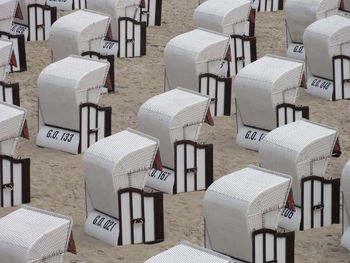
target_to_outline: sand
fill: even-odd
[[[165,216],[165,241],[159,244],[126,246],[115,248],[84,234],[85,208],[84,185],[81,166],[82,155],[72,155],[54,150],[39,148],[34,144],[37,131],[37,96],[36,81],[41,70],[51,62],[49,41],[27,43],[28,72],[7,75],[7,81],[20,82],[22,106],[28,110],[29,129],[31,137],[29,141],[21,139],[18,146],[19,156],[31,158],[31,174],[32,206],[68,215],[74,218],[73,230],[79,255],[67,254],[65,262],[78,262],[101,263],[124,262],[134,263],[143,262],[150,257],[184,240],[203,246],[203,225],[202,202],[204,192],[187,193],[174,196],[166,195],[164,204]],[[191,20],[194,8],[197,6],[198,0],[163,0],[163,22],[161,27],[147,28],[147,56],[141,58],[125,59],[116,59],[116,77],[117,93],[103,96],[102,101],[105,105],[109,105],[113,107],[112,122],[112,132],[116,133],[128,127],[136,128],[136,115],[141,104],[149,98],[163,91],[163,78],[164,74],[163,53],[166,43],[172,38],[193,28]],[[215,127],[203,126],[201,137],[201,141],[214,144],[214,174],[216,179],[222,176],[251,164],[258,164],[258,153],[246,150],[236,145],[235,140],[236,135],[235,116],[215,119]],[[341,224],[333,226],[296,233],[296,245],[295,250],[296,262],[349,262],[348,252],[340,246]],[[350,124],[346,117],[349,101],[328,102],[306,94],[302,91],[298,100],[298,104],[309,105],[311,109],[311,120],[336,127],[340,130],[340,140],[343,152],[341,158],[331,160],[327,174],[335,178],[339,178],[343,167],[350,155],[350,139],[349,134]],[[256,32],[259,58],[267,54],[285,55],[286,47],[284,13],[282,12],[258,14]],[[0,209],[0,217],[9,213],[17,208]]]

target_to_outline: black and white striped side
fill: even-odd
[[[309,107],[307,106],[301,106],[299,107],[294,104],[284,103],[276,106],[276,113],[277,127],[278,127],[294,122],[303,118],[305,119],[309,119]]]
[[[196,142],[188,140],[181,140],[174,143],[175,157],[175,180],[174,184],[173,193],[174,194],[185,192],[204,190],[208,188],[213,181],[213,144],[200,144]]]
[[[278,233],[274,230],[268,229],[260,229],[252,233],[253,239],[253,263],[294,263],[294,252],[295,236],[295,232]]]
[[[119,28],[119,46],[118,57],[137,57],[146,55],[146,22],[139,22],[134,19],[127,17],[119,18],[118,24]]]
[[[111,107],[101,107],[95,104],[91,103],[86,103],[81,105],[80,106],[80,141],[78,153],[84,152],[88,148],[93,144],[99,140],[111,135],[111,114],[112,110]]]
[[[160,26],[161,24],[162,4],[162,0],[143,0],[144,6],[140,6],[138,11],[139,21],[144,22],[145,22],[147,26]]]
[[[0,80],[0,101],[15,105],[20,106],[19,89],[19,83],[9,83],[1,82]]]
[[[57,20],[57,7],[51,7],[47,5],[34,4],[30,4],[28,7],[28,24],[29,30],[28,41],[40,41],[49,39],[51,25]]]
[[[333,58],[333,83],[334,88],[332,98],[333,101],[343,99],[350,99],[350,57],[348,56],[343,55],[339,55],[334,57]]]
[[[310,176],[302,179],[301,183],[302,185],[301,216],[301,221],[300,230],[305,230],[314,228],[319,227],[328,226],[332,224],[340,223],[340,179],[327,180],[322,177],[316,176]]]
[[[5,155],[0,155],[0,207],[10,207],[31,202],[30,201],[30,159],[15,159],[12,157]]]
[[[162,242],[164,239],[164,223],[163,200],[163,193],[159,192],[151,192],[149,193],[139,189],[133,188],[127,188],[118,191],[119,209],[119,225],[120,229],[119,234],[118,245],[123,245],[145,243],[149,243],[147,244]]]
[[[216,75],[209,73],[199,75],[199,93],[206,95],[208,95],[211,99],[210,111],[215,116],[230,116],[231,114],[232,78],[222,78]]]
[[[283,10],[284,6],[284,0],[257,0],[259,1],[258,12],[272,12],[280,10]]]

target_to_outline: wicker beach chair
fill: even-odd
[[[64,259],[64,255],[67,250],[73,222],[70,217],[65,216],[42,210],[26,206],[19,209],[0,219],[0,253],[2,262],[21,263],[35,263],[39,262],[52,263],[62,263]]]
[[[335,15],[317,21],[306,28],[303,39],[306,55],[306,59],[307,65],[306,69],[307,83],[307,92],[315,96],[328,100],[350,99],[350,86],[348,81],[350,78],[350,73],[349,69],[350,63],[350,19],[339,15]]]
[[[38,146],[51,148],[60,150],[75,154],[83,152],[91,145],[97,141],[111,134],[111,108],[99,106],[100,89],[105,83],[109,67],[109,63],[104,61],[99,61],[77,56],[70,56],[66,58],[51,64],[42,71],[38,80],[39,110],[39,129],[36,142]]]
[[[257,151],[259,148],[259,143],[268,132],[278,127],[290,123],[303,117],[308,118],[308,107],[299,107],[295,105],[296,98],[303,71],[303,62],[275,56],[268,55],[247,66],[239,72],[234,81],[234,91],[236,98],[237,126],[237,136],[236,140],[237,144],[243,147]]]
[[[169,193],[176,193],[200,190],[204,190],[209,186],[213,179],[212,155],[213,145],[199,144],[198,139],[201,126],[206,119],[208,113],[210,101],[208,97],[188,90],[180,89],[175,89],[151,98],[140,107],[138,114],[138,126],[139,130],[160,140],[160,155],[164,172],[158,171],[152,171],[147,178],[146,185],[155,189]],[[166,173],[165,177],[161,174]]]
[[[328,161],[332,154],[338,138],[338,130],[305,120],[300,120],[276,129],[267,134],[260,143],[259,155],[261,167],[275,171],[288,174],[293,177],[292,193],[294,205],[294,209],[290,207],[283,211],[280,223],[279,225],[283,228],[291,230],[303,230],[330,225],[334,223],[339,223],[339,179],[329,179],[325,178],[325,173]]]
[[[86,184],[87,210],[87,219],[85,225],[85,229],[86,233],[107,243],[113,246],[142,243],[153,243],[163,241],[164,237],[163,214],[163,197],[161,192],[150,192],[144,191],[145,180],[148,172],[153,166],[158,149],[159,144],[158,140],[147,135],[128,129],[101,140],[90,147],[84,155],[83,160],[84,177]]]

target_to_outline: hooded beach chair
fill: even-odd
[[[277,233],[277,225],[280,214],[279,210],[285,205],[291,184],[291,180],[289,176],[252,166],[248,167],[220,178],[209,187],[205,194],[203,204],[204,219],[205,249],[184,242],[149,259],[144,263],[205,263],[209,262],[218,263],[236,263],[240,262],[263,263],[273,262],[278,263],[294,263],[294,232],[282,233]]]
[[[348,161],[345,165],[342,173],[341,180],[341,186],[343,201],[342,219],[343,221],[342,230],[341,245],[349,251],[350,251],[350,161]]]
[[[42,71],[38,79],[39,111],[39,129],[36,142],[38,146],[46,147],[56,149],[74,154],[84,152],[90,145],[103,138],[110,135],[111,131],[111,107],[99,107],[100,88],[104,85],[108,71],[109,66],[108,62],[95,60],[76,56],[70,56],[66,58],[51,64]]]
[[[0,102],[6,102],[10,104],[14,104],[19,106],[19,84],[17,83],[6,83],[5,80],[6,74],[8,70],[12,56],[13,52],[12,48],[13,46],[13,42],[9,40],[3,39],[0,36]]]
[[[0,219],[0,246],[1,262],[16,263],[35,263],[39,262],[46,263],[63,263],[65,253],[68,247],[73,220],[69,217],[27,206],[23,207],[15,211]]]
[[[277,227],[280,214],[280,209],[285,205],[292,181],[289,176],[253,166],[248,167],[225,176],[215,181],[208,189],[205,194],[203,204],[205,227],[205,247],[207,248],[245,262],[274,262],[278,263],[287,262],[294,262],[294,232],[282,233],[277,233]]]
[[[283,210],[281,220],[278,226],[290,230],[303,230],[330,225],[335,223],[339,223],[339,179],[326,179],[325,174],[329,158],[333,155],[339,132],[335,129],[305,120],[300,120],[276,129],[267,134],[260,143],[259,155],[261,167],[275,171],[291,175],[293,179],[292,192],[292,201],[288,208]]]
[[[24,35],[20,34],[11,34],[12,23],[15,16],[16,11],[18,4],[18,0],[0,0],[0,39],[5,39],[10,40],[13,44],[11,58],[8,68],[8,71],[11,72],[25,71],[27,69],[26,64],[25,43],[25,39]]]
[[[350,78],[350,43],[350,19],[339,15],[335,15],[317,21],[306,28],[303,39],[306,55],[307,69],[306,67],[307,83],[307,87],[306,92],[327,100],[350,99],[350,86],[349,82]]]
[[[193,23],[196,28],[206,28],[206,29],[232,36],[246,36],[246,41],[249,39],[247,36],[254,36],[254,20],[251,19],[255,17],[254,16],[251,6],[250,0],[210,0],[203,3],[196,8],[193,15]]]
[[[108,61],[110,65],[106,83],[106,88],[108,92],[114,92],[115,88],[114,77],[115,79],[114,66],[114,60],[115,56],[110,54],[104,54],[100,53],[103,42],[107,33],[110,21],[110,17],[107,15],[88,10],[80,10],[62,17],[56,21],[52,28],[50,33],[51,35],[50,39],[53,57],[53,61],[57,61],[73,54],[84,56],[98,60],[104,61]]]
[[[40,41],[49,39],[51,25],[56,21],[57,17],[57,11],[56,7],[51,7],[46,4],[46,0],[20,0],[16,10],[14,22],[11,29],[11,34],[23,34],[26,40],[31,41]]]
[[[89,8],[107,14],[111,16],[111,22],[106,41],[103,42],[101,53],[105,55],[112,54],[121,57],[137,57],[146,55],[146,22],[140,22],[136,19],[140,1],[136,0],[89,0]]]
[[[50,41],[52,49],[53,60],[54,62],[73,54],[76,55],[80,55],[84,52],[95,52],[99,53],[102,45],[102,42],[107,33],[110,20],[110,16],[89,10],[79,10],[62,17],[53,24],[50,33]]]
[[[175,37],[167,44],[164,52],[165,70],[165,91],[167,91],[180,87],[195,91],[210,96],[214,105],[218,105],[219,111],[213,111],[214,116],[231,115],[231,101],[232,77],[235,73],[234,67],[236,63],[232,61],[230,46],[230,38],[225,35],[201,29],[194,30]]]
[[[156,255],[145,261],[145,263],[194,263],[236,263],[229,257],[221,254],[208,249],[203,248],[192,244],[187,242],[183,242],[179,244]]]
[[[311,0],[307,1],[303,0],[288,0],[285,4],[286,23],[287,33],[287,56],[296,59],[305,60],[305,52],[303,42],[303,35],[306,28],[313,23],[318,20],[329,16],[336,15],[338,11],[340,0]]]
[[[63,1],[57,0],[48,0],[46,1],[47,5],[48,5],[52,7],[56,7],[58,11],[59,10],[72,10],[83,9],[87,8],[88,4],[88,0],[67,0]]]
[[[21,136],[22,128],[24,124],[26,115],[26,111],[22,108],[12,105],[0,102],[0,207],[8,207],[30,202],[30,159],[24,159],[16,157],[16,146],[18,138]]]
[[[237,127],[237,136],[236,141],[238,145],[256,151],[259,149],[259,143],[266,134],[277,127],[290,123],[303,117],[308,118],[309,111],[307,107],[297,107],[295,103],[303,72],[303,62],[282,57],[267,55],[243,68],[237,75],[234,82],[234,92],[236,97]]]
[[[87,211],[87,217],[85,225],[85,232],[89,235],[101,240],[113,246],[143,243],[154,243],[164,241],[163,210],[163,193],[150,190],[144,190],[145,179],[149,170],[153,167],[159,144],[159,140],[131,129],[127,129],[97,142],[88,149],[84,155],[83,160],[83,173],[86,185]]]
[[[198,28],[202,28],[230,36],[230,54],[232,62],[231,65],[233,70],[232,74],[236,75],[239,70],[246,65],[256,60],[256,39],[254,36],[254,19],[250,19],[253,17],[250,1],[246,0],[209,0],[196,8],[193,17],[193,25]]]
[[[147,178],[146,185],[152,188],[168,193],[173,194],[192,191],[205,190],[213,181],[213,144],[203,144],[198,142],[201,125],[210,115],[209,109],[210,99],[206,96],[183,89],[175,89],[168,92],[152,97],[141,106],[138,113],[138,126],[139,130],[160,140],[160,157],[163,168],[153,169]]]

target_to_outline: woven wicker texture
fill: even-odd
[[[312,75],[328,79],[333,80],[333,56],[338,55],[350,55],[349,40],[350,42],[350,19],[338,15],[319,20],[307,27],[305,31],[303,39],[308,65]]]
[[[23,124],[25,120],[26,116],[26,110],[18,107],[0,102],[0,154],[4,154],[12,156],[14,153],[16,145],[16,138],[20,136],[22,131]]]
[[[250,1],[246,0],[210,0],[198,6],[195,10],[193,16],[193,23],[195,27],[200,28],[205,28],[216,32],[220,32],[228,35],[235,34],[243,35],[245,31],[245,27],[249,24],[248,20],[251,8]]]
[[[279,216],[279,209],[285,205],[286,197],[289,191],[291,183],[291,178],[285,175],[279,174],[253,166],[251,166],[220,178],[211,185],[206,192],[204,199],[204,214],[206,226],[206,243],[208,248],[226,255],[251,262],[252,260],[252,232],[263,228],[276,229]]]
[[[110,17],[107,15],[88,10],[79,10],[70,14],[63,16],[54,23],[50,31],[50,41],[52,49],[53,61],[57,61],[66,57],[72,54],[79,55],[87,51],[92,51],[99,52],[102,41],[106,35],[110,21]]]
[[[216,74],[221,61],[225,56],[226,49],[229,43],[229,37],[200,29],[195,29],[195,30],[179,35],[172,39],[166,46],[164,53],[164,57],[166,73],[166,89],[168,90],[180,87],[196,91],[199,89],[199,75],[203,73],[211,73]]]
[[[9,65],[10,59],[12,48],[12,42],[8,40],[2,39],[0,39],[0,81],[4,81],[5,79],[7,68],[8,63]]]
[[[119,32],[118,19],[122,17],[127,17],[134,18],[137,11],[139,0],[102,0],[104,1],[98,0],[88,0],[88,9],[93,10],[103,13],[111,15],[111,23],[112,35],[114,40],[119,40]],[[103,2],[103,4],[100,3]]]
[[[145,261],[145,263],[229,263],[234,262],[228,257],[220,254],[207,249],[202,248],[191,244],[186,242],[183,242]]]
[[[201,124],[204,120],[211,100],[208,97],[182,89],[175,89],[153,97],[144,103],[140,108],[138,114],[138,128],[143,132],[159,139],[160,141],[160,152],[163,165],[171,169],[174,169],[174,143],[179,140],[187,140],[196,141],[199,135]]]
[[[18,0],[0,0],[0,11],[1,9],[0,16],[0,31],[9,32],[15,15],[16,9],[18,2]]]
[[[336,129],[324,126],[304,120],[300,120],[278,128],[268,133],[260,143],[259,155],[261,166],[264,168],[279,172],[288,174],[293,177],[293,194],[295,205],[301,205],[301,179],[307,176],[315,175],[323,177],[327,166],[329,156],[331,155],[338,133]]]
[[[145,177],[148,171],[152,166],[159,144],[157,139],[148,136],[130,129],[118,133],[97,142],[90,147],[83,156],[83,167],[87,190],[91,199],[93,206],[96,210],[100,211],[116,218],[119,218],[118,194],[118,190],[125,188],[132,187],[142,189],[145,183]]]
[[[41,111],[45,124],[52,125],[72,130],[79,131],[79,105],[88,102],[98,104],[100,91],[98,89],[104,85],[109,66],[109,63],[104,61],[98,61],[81,57],[71,56],[57,62],[51,64],[45,68],[41,73],[38,80],[38,92]]]
[[[299,43],[303,43],[303,35],[306,28],[314,22],[320,19],[337,14],[340,3],[340,0],[309,0],[307,1],[303,0],[287,0],[284,9],[285,9],[287,26],[292,42]]]
[[[57,260],[62,257],[66,250],[72,225],[72,219],[64,216],[28,207],[23,207],[0,219],[0,247],[1,261],[4,262],[18,263],[31,262],[61,262]]]
[[[234,81],[234,91],[236,96],[237,106],[244,125],[269,130],[275,129],[277,124],[276,115],[276,105],[283,103],[295,103],[297,91],[296,87],[299,87],[304,64],[300,61],[289,60],[285,58],[272,56],[266,56],[248,65],[239,71]]]

